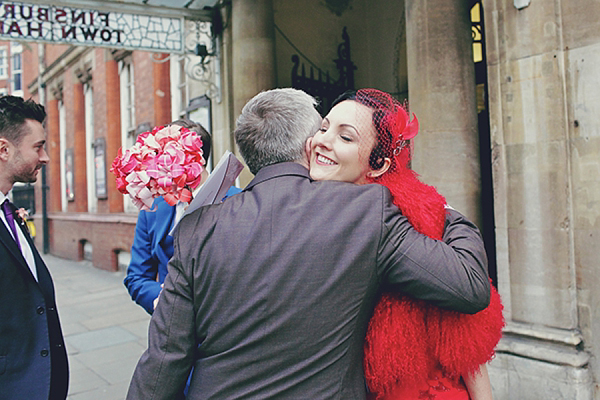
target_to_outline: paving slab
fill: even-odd
[[[58,308],[66,343],[70,366],[70,383],[68,400],[120,400],[125,399],[130,380],[138,360],[147,346],[147,333],[150,316],[139,306],[132,301],[123,283],[124,271],[110,272],[96,268],[88,261],[70,261],[47,254],[42,256],[50,271],[54,281]]]

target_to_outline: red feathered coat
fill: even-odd
[[[377,305],[369,326],[365,342],[365,375],[369,389],[377,399],[466,399],[468,395],[460,377],[474,372],[494,356],[494,349],[501,337],[504,322],[500,297],[492,285],[490,305],[484,310],[472,315],[445,310],[421,301],[398,294],[384,294]],[[413,171],[407,168],[399,168],[391,173],[385,174],[377,181],[390,189],[395,203],[418,231],[440,241],[444,232],[446,201],[435,189],[421,182]]]

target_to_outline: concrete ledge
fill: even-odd
[[[136,224],[138,215],[137,214],[119,213],[108,214],[88,213],[48,213],[48,219],[67,221],[95,222],[114,223]]]
[[[574,347],[552,342],[544,342],[537,339],[506,335],[499,343],[496,349],[497,353],[506,353],[559,365],[565,365],[573,367],[585,367],[589,362],[590,356],[587,352],[581,351]]]
[[[582,342],[582,336],[579,331],[553,328],[548,327],[538,326],[531,324],[512,322],[507,322],[506,326],[503,331],[508,334],[512,334],[556,342],[571,345],[577,345]]]
[[[545,399],[592,400],[594,396],[594,387],[591,371],[586,367],[576,367],[565,365],[560,365],[544,361],[531,359],[513,354],[507,354],[499,352],[489,365],[488,369],[493,390],[494,400],[534,400]]]

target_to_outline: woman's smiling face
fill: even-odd
[[[321,128],[312,139],[310,146],[310,175],[315,180],[334,180],[360,184],[367,183],[367,173],[372,170],[369,165],[369,156],[376,142],[376,131],[372,121],[373,109],[352,100],[346,100],[333,107],[329,113],[323,120]]]

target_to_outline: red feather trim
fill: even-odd
[[[389,391],[398,380],[404,383],[414,384],[427,375],[432,366],[431,357],[422,350],[428,347],[426,327],[423,323],[426,309],[423,304],[407,297],[385,293],[377,305],[369,326],[365,341],[365,357],[364,362],[365,376],[371,391],[375,393],[384,393]],[[408,324],[409,329],[405,329],[399,324],[400,320]]]
[[[435,358],[439,361],[444,371],[450,375],[462,376],[476,372],[479,366],[492,359],[495,353],[494,349],[502,335],[502,329],[504,325],[503,308],[499,295],[495,288],[491,285],[491,294],[490,305],[481,312],[471,315],[441,309],[431,306],[427,318],[427,328],[430,348],[434,349]]]
[[[424,302],[400,295],[384,294],[376,306],[374,314],[370,321],[365,342],[365,356],[364,361],[365,375],[369,388],[378,398],[382,396],[397,384],[408,385],[427,379],[434,368],[439,365],[449,377],[458,377],[476,371],[480,365],[490,360],[494,354],[494,349],[501,337],[504,320],[502,313],[503,306],[496,290],[492,286],[492,298],[489,306],[478,314],[470,315],[441,309]],[[394,202],[417,230],[432,238],[441,240],[445,224],[445,199],[435,188],[420,181],[415,173],[407,167],[410,156],[409,149],[404,149],[395,160],[395,169],[374,181],[387,187],[392,194]]]

